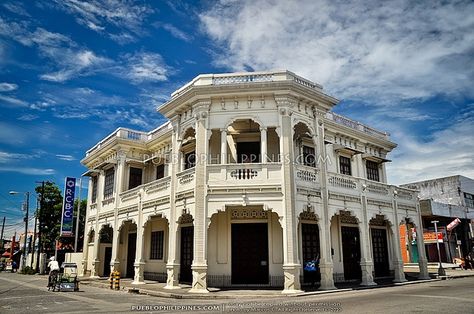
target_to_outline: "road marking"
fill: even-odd
[[[418,297],[430,298],[439,299],[457,300],[459,301],[474,302],[474,299],[462,298],[458,297],[454,297],[438,295],[426,295],[408,294],[392,294],[395,295],[401,296]]]
[[[109,302],[99,299],[94,299],[86,297],[84,297],[72,294],[68,295],[69,294],[61,294],[63,297],[80,301],[87,303],[93,306],[100,305],[111,307],[119,305],[117,303]],[[30,288],[34,288],[40,290],[44,289],[43,288],[36,285],[25,282],[21,282],[21,287],[22,286],[25,286]],[[19,281],[5,278],[0,276],[0,280],[9,281],[7,282],[18,284],[20,283]],[[48,291],[49,294],[56,294],[60,292],[56,292]],[[129,305],[127,304],[122,304],[125,305]]]

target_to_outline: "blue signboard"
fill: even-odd
[[[64,196],[63,208],[61,224],[61,236],[73,236],[73,228],[74,206],[75,188],[75,184],[76,178],[66,177],[65,183]]]

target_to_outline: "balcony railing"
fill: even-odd
[[[146,141],[148,137],[147,133],[124,128],[118,128],[112,133],[108,136],[102,140],[86,152],[86,156],[87,156],[92,152],[101,148],[107,145],[113,141],[114,139],[119,138],[133,141],[137,141],[144,142]]]
[[[177,190],[179,191],[183,191],[194,188],[195,174],[195,167],[188,169],[181,172],[177,174],[177,179],[178,185]]]
[[[208,165],[208,180],[210,185],[233,186],[242,184],[247,185],[262,185],[280,183],[281,181],[281,163],[249,163],[247,164]]]
[[[325,115],[327,119],[333,121],[338,124],[351,128],[375,137],[388,140],[390,135],[386,132],[379,131],[366,125],[365,125],[333,112],[329,112]]]
[[[339,174],[332,173],[329,177],[328,181],[329,185],[333,187],[351,190],[353,190],[357,189],[357,179],[350,176]]]

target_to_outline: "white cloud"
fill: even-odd
[[[43,49],[43,53],[47,55],[50,59],[55,59],[61,69],[55,72],[47,73],[40,76],[40,79],[57,82],[62,82],[78,76],[87,75],[103,70],[103,67],[112,64],[111,60],[107,58],[98,56],[93,52],[89,50],[81,50],[77,51],[65,48],[56,49],[55,47],[50,49]]]
[[[21,3],[19,3],[15,1],[16,2],[8,2],[3,4],[3,8],[4,7],[11,12],[16,14],[28,17],[30,17],[30,16]]]
[[[0,83],[0,92],[6,92],[16,90],[18,87],[18,85],[11,83],[7,83],[3,82],[5,83]]]
[[[17,166],[19,167],[0,167],[0,172],[15,172],[28,175],[52,175],[56,173],[57,172],[53,169],[48,168],[48,169],[37,168],[25,167]]]
[[[8,163],[20,160],[29,159],[33,158],[33,156],[32,155],[16,153],[12,153],[1,151],[0,152],[0,163]]]
[[[77,159],[71,155],[56,154],[56,157],[61,160],[68,161],[73,161]]]
[[[28,103],[22,100],[18,99],[14,97],[4,96],[5,95],[0,95],[0,102],[3,102],[12,105],[22,107],[27,107],[28,105]]]
[[[32,114],[26,114],[24,115],[23,115],[18,118],[17,119],[21,121],[32,121],[39,118],[39,116]]]
[[[75,16],[77,22],[93,31],[101,33],[104,32],[109,34],[110,38],[122,44],[134,41],[134,35],[141,35],[146,32],[142,26],[147,17],[155,11],[146,4],[138,4],[132,1],[110,0],[91,0],[87,1],[69,0],[56,0],[58,7]]]
[[[126,55],[125,58],[128,64],[125,70],[126,72],[126,76],[135,83],[140,83],[144,81],[166,81],[170,69],[164,62],[160,54],[144,52],[140,52],[133,55]]]
[[[470,177],[474,177],[474,143],[472,140],[474,132],[474,116],[471,112],[471,116],[462,117],[453,121],[453,123],[448,127],[432,134],[431,139],[424,141],[402,131],[398,131],[392,135],[400,144],[395,153],[392,163],[387,164],[387,170],[391,183],[399,184],[419,181],[427,179],[460,174]]]
[[[166,23],[162,25],[163,29],[164,29],[170,33],[171,33],[171,35],[178,39],[188,42],[189,42],[192,40],[192,36],[184,32],[171,24]]]
[[[238,71],[250,69],[261,70],[288,69],[322,84],[338,97],[364,100],[370,102],[383,104],[387,100],[426,98],[440,93],[451,94],[466,93],[474,96],[472,88],[474,73],[468,65],[473,63],[474,47],[474,2],[468,1],[448,2],[444,3],[428,1],[389,1],[382,5],[374,0],[366,2],[354,1],[269,1],[221,1],[200,14],[203,29],[216,43],[219,49],[214,56],[216,64]]]

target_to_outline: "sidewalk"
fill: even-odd
[[[145,284],[135,285],[132,284],[132,279],[125,278],[120,280],[120,289],[125,290],[131,293],[138,293],[161,297],[183,299],[231,299],[254,298],[258,297],[269,298],[295,297],[299,296],[324,294],[367,289],[374,289],[393,286],[408,285],[441,280],[469,277],[474,277],[474,270],[466,270],[446,268],[446,276],[437,279],[437,267],[429,267],[429,272],[432,279],[426,280],[417,280],[418,269],[411,269],[406,274],[408,281],[401,283],[392,283],[391,279],[377,280],[378,285],[367,287],[359,286],[358,283],[352,283],[337,285],[339,289],[324,291],[315,290],[289,295],[283,295],[279,289],[273,290],[245,290],[209,288],[209,293],[198,294],[189,292],[191,285],[180,285],[179,288],[170,290],[164,288],[166,284],[145,280]],[[93,279],[86,277],[80,279],[80,284],[110,289],[110,286],[108,278]]]

